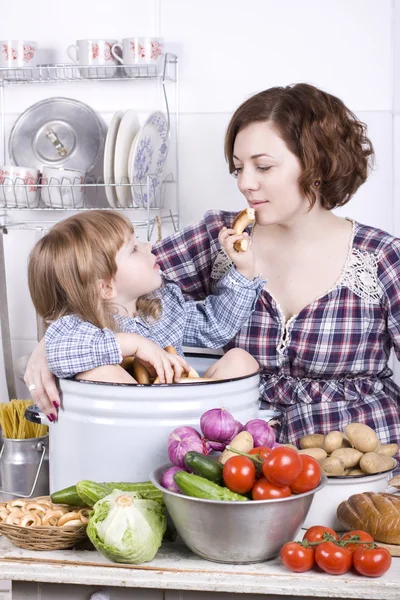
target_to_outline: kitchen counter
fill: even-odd
[[[11,579],[13,583],[13,600],[68,598],[78,599],[89,598],[88,594],[100,589],[108,590],[111,599],[144,598],[148,600],[185,600],[197,598],[226,598],[225,592],[248,595],[259,594],[273,598],[284,596],[292,598],[361,598],[389,600],[400,599],[400,558],[393,558],[391,569],[382,577],[374,579],[351,573],[341,576],[333,576],[314,570],[301,574],[295,574],[285,569],[277,559],[262,563],[245,565],[228,565],[206,561],[193,554],[183,545],[177,542],[164,544],[152,562],[137,566],[112,563],[95,551],[74,550],[34,552],[15,547],[4,537],[0,537],[0,579]],[[138,596],[131,588],[137,588]],[[205,595],[195,592],[209,592]]]

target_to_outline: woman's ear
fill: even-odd
[[[112,300],[116,295],[116,291],[113,282],[106,282],[105,280],[101,279],[97,281],[97,286],[99,294],[102,300],[107,301]]]

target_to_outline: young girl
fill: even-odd
[[[130,222],[118,212],[94,210],[78,214],[57,224],[35,246],[30,257],[28,269],[29,288],[36,311],[49,324],[45,337],[46,354],[51,371],[60,378],[76,376],[83,380],[134,383],[134,379],[120,365],[124,357],[134,355],[159,377],[160,383],[179,379],[183,369],[187,372],[191,369],[183,358],[182,345],[219,348],[228,343],[249,318],[265,281],[259,277],[254,277],[254,258],[251,248],[246,252],[237,252],[232,248],[236,240],[244,238],[223,227],[219,235],[220,243],[234,265],[218,284],[215,295],[210,296],[203,302],[185,301],[179,287],[174,283],[163,284],[162,274],[151,251],[151,244],[139,241]],[[235,349],[228,352],[208,369],[204,376],[215,378],[238,377],[258,370],[258,363],[244,350]],[[173,345],[177,350],[178,356],[167,354],[162,348]]]

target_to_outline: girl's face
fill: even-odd
[[[233,155],[235,169],[234,174],[237,178],[239,189],[245,197],[250,207],[256,210],[256,221],[259,225],[288,224],[309,210],[309,201],[301,189],[298,182],[301,172],[300,160],[291,152],[270,122],[254,122],[240,130],[235,139]]]
[[[144,243],[139,241],[133,233],[127,239],[116,255],[117,272],[113,281],[114,292],[119,303],[126,304],[134,300],[159,288],[162,282],[160,268],[157,264],[155,255],[151,251],[152,247],[151,243]]]

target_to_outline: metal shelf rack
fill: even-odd
[[[123,206],[116,203],[114,210],[124,211],[136,228],[144,230],[148,241],[152,236],[155,227],[160,237],[162,222],[170,222],[176,232],[179,227],[178,161],[178,58],[170,53],[166,53],[161,67],[157,65],[124,65],[102,66],[63,64],[40,65],[27,68],[0,68],[0,165],[10,164],[7,158],[7,139],[5,117],[5,95],[8,86],[31,84],[48,84],[78,82],[89,84],[94,81],[100,82],[133,81],[158,81],[161,87],[162,97],[168,124],[168,134],[174,148],[172,172],[165,174],[156,194],[150,195],[154,175],[149,173],[145,183],[105,182],[103,178],[88,175],[82,183],[68,182],[68,201],[63,202],[63,191],[65,183],[35,183],[36,192],[32,197],[32,182],[22,180],[10,181],[0,172],[0,315],[1,335],[6,381],[9,398],[16,397],[16,391],[8,310],[4,242],[3,236],[11,229],[35,230],[38,238],[60,219],[83,210],[110,209],[105,198],[105,188],[125,186],[140,190],[147,201],[144,206],[138,206],[132,196],[132,201]],[[174,86],[174,125],[172,125],[171,113],[167,89],[169,85]],[[167,205],[165,197],[172,185],[174,198],[173,207]],[[47,195],[50,199],[46,206],[41,198],[41,190],[47,187]],[[76,188],[84,188],[83,200],[77,200]],[[52,205],[51,194],[56,189],[58,201]]]

